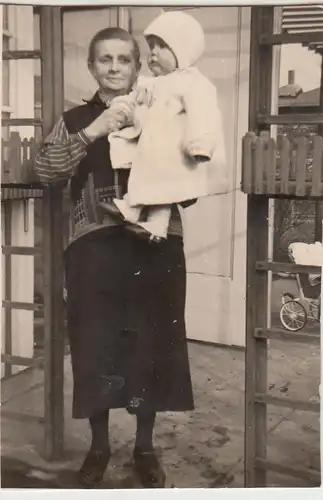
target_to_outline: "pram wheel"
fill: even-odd
[[[280,320],[283,326],[289,331],[296,332],[304,328],[307,323],[307,313],[305,307],[299,302],[295,300],[290,300],[285,302],[282,306],[280,310]]]

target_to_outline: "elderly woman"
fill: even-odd
[[[125,408],[137,418],[137,428],[134,455],[135,466],[144,487],[165,487],[165,475],[154,451],[153,436],[156,413],[164,411],[189,411],[194,407],[186,338],[184,315],[186,284],[186,275],[181,222],[177,206],[173,206],[168,239],[159,244],[151,244],[120,225],[100,210],[100,204],[126,192],[128,171],[121,171],[116,182],[111,165],[107,137],[111,132],[127,126],[127,112],[117,114],[110,105],[114,97],[129,93],[137,78],[140,67],[140,55],[137,43],[128,32],[119,28],[107,28],[97,33],[89,44],[88,67],[98,86],[98,90],[90,101],[63,114],[39,151],[36,161],[36,172],[44,184],[69,180],[71,204],[69,243],[65,252],[68,324],[74,384],[73,405],[73,417],[89,419],[92,436],[92,442],[78,475],[80,484],[86,487],[95,487],[101,482],[111,455],[109,439],[109,410],[116,408]]]

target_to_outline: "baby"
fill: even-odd
[[[114,169],[131,168],[128,183],[128,191],[123,199],[114,199],[113,203],[100,203],[111,216],[128,222],[127,227],[133,230],[136,224],[136,234],[151,241],[160,241],[166,238],[171,212],[171,204],[190,204],[190,200],[195,200],[200,197],[228,192],[228,183],[226,173],[222,120],[218,105],[216,87],[194,67],[204,52],[204,35],[200,24],[191,16],[182,12],[174,11],[161,14],[143,32],[149,46],[148,65],[153,77],[140,77],[133,92],[127,96],[114,99],[111,106],[121,109],[125,98],[133,103],[133,125],[109,135],[111,163]],[[145,221],[141,222],[143,208],[148,206],[148,214]],[[143,99],[146,91],[148,102]]]

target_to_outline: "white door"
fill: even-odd
[[[242,137],[247,130],[248,117],[249,67],[250,24],[250,8],[226,7],[189,7],[187,11],[200,22],[206,35],[206,53],[199,65],[202,72],[216,84],[218,90],[219,102],[223,115],[228,172],[231,182],[231,192],[227,195],[205,198],[184,211],[185,249],[187,261],[187,294],[186,317],[188,338],[228,345],[244,345],[245,337],[245,292],[246,196],[240,192],[241,150],[240,145]],[[149,22],[162,10],[158,7],[132,7],[131,12],[131,23],[132,31],[139,41],[143,58],[148,48],[141,34]],[[147,71],[144,64],[143,71]]]
[[[201,23],[205,31],[207,51],[199,66],[202,72],[216,84],[218,90],[219,104],[223,115],[223,119],[227,164],[231,186],[229,194],[201,199],[196,205],[186,210],[185,217],[185,243],[187,262],[187,279],[188,283],[186,312],[188,337],[193,339],[228,345],[245,345],[245,274],[246,260],[245,255],[246,233],[246,196],[240,192],[241,160],[241,138],[247,130],[248,117],[249,68],[250,20],[250,9],[234,7],[202,7],[189,10]]]

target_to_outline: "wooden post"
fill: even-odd
[[[268,196],[248,195],[247,212],[247,285],[246,308],[246,345],[245,368],[245,487],[264,487],[266,483],[266,471],[257,467],[255,458],[266,459],[267,449],[267,413],[266,404],[256,403],[256,393],[265,393],[267,389],[267,339],[260,339],[255,337],[255,327],[267,327],[267,312],[268,278],[267,273],[256,272],[256,261],[263,259],[268,260],[268,221],[269,209]],[[259,42],[262,34],[272,34],[274,7],[251,7],[250,85],[249,100],[249,130],[259,133],[258,113],[270,114],[271,108],[272,57],[272,48],[268,46],[261,46]]]
[[[4,216],[4,246],[11,246],[12,224],[12,200],[7,200],[3,202]],[[12,354],[12,309],[5,309],[4,312],[5,332],[4,339],[4,352],[7,356]],[[6,254],[4,259],[5,299],[7,301],[12,301],[12,260],[11,255]],[[9,378],[12,374],[12,367],[9,363],[5,363],[4,368],[4,376]]]
[[[315,241],[319,241],[322,242],[322,230],[323,208],[323,202],[318,200],[315,204]],[[323,113],[323,50],[321,53],[321,71],[320,92],[319,113]],[[319,123],[318,127],[318,131],[321,136],[323,136],[323,125]]]
[[[61,458],[63,453],[64,425],[64,330],[62,294],[63,290],[63,263],[62,192],[56,187],[49,187],[44,190],[43,208],[44,220],[43,230],[44,260],[44,309],[45,355],[45,439],[44,453],[47,460],[55,460]],[[43,133],[44,137],[48,134],[63,111],[63,52],[62,15],[60,7],[40,7],[40,28],[41,50],[43,55],[42,64]]]
[[[291,155],[291,145],[285,137],[278,148],[280,155],[280,179],[274,181],[274,162],[274,142],[269,148],[263,148],[261,138],[265,137],[264,130],[270,130],[270,124],[276,125],[280,123],[303,123],[305,115],[292,115],[288,118],[271,114],[271,103],[273,54],[268,40],[272,42],[282,41],[291,42],[293,35],[272,35],[274,7],[252,7],[249,109],[249,129],[258,136],[250,153],[251,142],[248,134],[244,141],[243,190],[248,193],[247,220],[247,264],[246,331],[245,438],[245,487],[266,487],[266,471],[270,470],[296,477],[313,477],[314,481],[319,481],[319,473],[312,474],[302,468],[291,468],[267,460],[267,404],[307,411],[319,411],[319,402],[288,400],[284,398],[273,397],[268,394],[267,369],[267,339],[274,338],[300,342],[300,335],[287,336],[285,331],[275,328],[266,328],[267,318],[268,272],[310,273],[319,272],[319,267],[313,268],[304,265],[273,263],[268,256],[268,229],[269,201],[273,185],[281,194],[295,198],[309,195],[322,197],[322,137],[314,137],[313,168],[310,180],[306,170],[307,150],[310,142],[302,138],[298,141],[297,148]],[[320,124],[323,118],[317,114],[309,114],[306,123]],[[267,47],[261,46],[260,39],[265,40]],[[310,341],[309,335],[304,333],[304,340]]]

